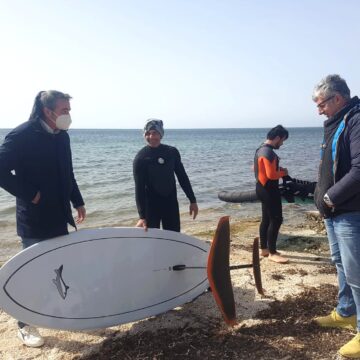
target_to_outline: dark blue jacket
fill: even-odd
[[[331,217],[345,212],[360,211],[360,102],[358,98],[354,96],[349,104],[332,117],[324,122],[324,137],[322,161],[319,170],[319,178],[315,194],[315,202],[321,213],[326,217]],[[326,192],[335,206],[334,210],[327,208],[323,201],[323,197]]]
[[[75,227],[70,204],[70,200],[75,208],[84,205],[84,203],[73,173],[69,134],[65,131],[61,131],[57,134],[51,134],[46,131],[39,122],[29,121],[17,127],[7,135],[3,144],[0,148],[0,186],[16,197],[16,204],[17,232],[20,237],[44,239],[67,234],[67,223]],[[36,205],[31,202],[39,190],[41,195],[40,202]]]

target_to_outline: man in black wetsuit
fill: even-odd
[[[135,183],[135,192],[136,202],[140,219],[136,226],[146,228],[160,228],[160,221],[163,229],[180,232],[180,221],[179,208],[177,196],[175,173],[181,187],[185,193],[190,202],[189,211],[194,220],[198,213],[198,208],[191,184],[182,163],[179,151],[174,147],[160,143],[164,133],[163,124],[162,120],[154,119],[149,119],[144,128],[144,137],[148,144],[139,151],[134,160],[133,165],[133,171]]]

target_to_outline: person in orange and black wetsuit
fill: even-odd
[[[256,151],[254,161],[254,166],[256,181],[256,193],[262,204],[262,220],[260,226],[260,235],[261,255],[267,257],[271,260],[280,263],[285,263],[289,260],[279,254],[276,250],[276,244],[279,231],[282,221],[282,210],[281,195],[279,189],[279,179],[284,176],[288,175],[287,169],[279,167],[279,158],[274,151],[274,149],[279,149],[283,144],[289,135],[287,130],[283,126],[279,125],[270,130],[267,135],[267,139]]]

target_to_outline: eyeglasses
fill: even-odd
[[[325,106],[327,102],[334,98],[336,96],[334,95],[332,96],[331,96],[321,102],[322,103],[317,104],[317,108],[320,109],[324,109]]]

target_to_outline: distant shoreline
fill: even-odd
[[[231,130],[268,130],[268,127],[240,127],[220,128],[213,127],[209,128],[166,128],[166,131],[176,131],[209,130],[224,130],[222,131]],[[121,131],[143,131],[139,128],[79,128],[73,127],[69,130],[70,134],[73,131],[98,131],[96,130],[105,131],[114,131],[112,130]],[[321,126],[291,126],[293,127],[287,127],[291,132],[291,129],[321,129]],[[21,124],[21,122],[13,127],[0,128],[0,131],[10,131],[17,126]]]

